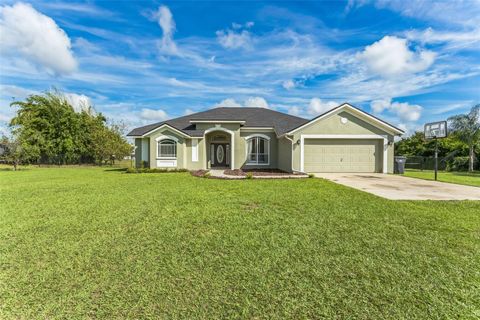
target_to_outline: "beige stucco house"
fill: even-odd
[[[136,165],[154,168],[185,168],[190,170],[207,169],[218,167],[235,169],[270,168],[280,169],[289,172],[370,172],[393,173],[394,137],[403,134],[402,130],[347,103],[346,103],[310,120],[263,108],[217,108],[134,129],[127,135],[135,139],[135,153]]]

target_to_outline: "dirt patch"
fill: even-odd
[[[251,203],[245,204],[244,206],[244,210],[247,211],[253,211],[261,207],[260,206],[258,203],[253,202]]]

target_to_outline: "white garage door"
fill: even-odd
[[[379,140],[371,139],[373,140],[355,139],[305,139],[304,144],[304,171],[309,172],[379,172],[378,163],[380,163],[376,157],[382,157],[379,151]]]

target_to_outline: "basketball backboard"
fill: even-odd
[[[443,138],[447,137],[447,122],[445,121],[441,121],[437,122],[434,122],[425,124],[424,129],[424,134],[426,139]]]

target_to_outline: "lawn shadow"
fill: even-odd
[[[104,169],[104,171],[109,172],[124,172],[129,168],[111,168],[107,169]]]
[[[14,172],[15,170],[12,169],[14,168],[0,168],[0,171],[10,171]],[[32,169],[26,168],[19,168],[15,171],[28,171]]]

